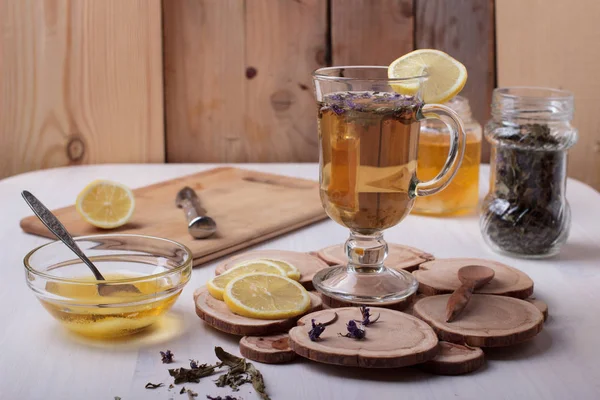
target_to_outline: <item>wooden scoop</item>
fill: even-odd
[[[458,277],[462,284],[459,288],[454,291],[448,300],[446,310],[446,322],[451,322],[462,312],[468,303],[474,291],[475,290],[480,288],[491,281],[495,274],[494,270],[488,267],[477,265],[471,265],[460,268],[458,271]]]

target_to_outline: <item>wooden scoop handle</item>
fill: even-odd
[[[448,300],[446,310],[446,322],[450,322],[454,320],[464,309],[468,303],[475,289],[471,282],[467,282],[454,291]]]

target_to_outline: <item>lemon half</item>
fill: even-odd
[[[427,103],[444,103],[457,95],[465,86],[468,76],[466,66],[442,51],[431,49],[420,49],[409,53],[393,61],[388,68],[388,78],[395,79],[427,75],[422,88],[417,80],[411,80],[395,82],[391,85],[394,90],[402,94],[413,95],[421,90],[423,100]]]
[[[97,227],[107,229],[120,227],[129,221],[135,208],[135,202],[133,192],[127,187],[119,183],[107,180],[95,180],[86,186],[79,194],[76,200],[76,209],[85,221]]]

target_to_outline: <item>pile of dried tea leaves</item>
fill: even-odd
[[[492,174],[493,189],[487,196],[482,212],[481,227],[484,235],[503,251],[526,255],[538,255],[548,253],[568,229],[565,225],[569,220],[564,198],[564,187],[566,168],[566,152],[557,149],[558,142],[547,125],[539,124],[520,125],[513,135],[504,135],[500,137],[501,143],[495,147],[495,170]]]
[[[217,379],[214,383],[219,387],[230,387],[234,392],[239,390],[240,386],[246,383],[251,383],[255,390],[263,400],[271,400],[267,394],[263,377],[259,370],[251,363],[240,357],[235,356],[227,352],[220,347],[215,347],[215,353],[220,362],[213,364],[199,364],[198,361],[190,360],[190,368],[181,367],[167,370],[174,379],[174,384],[191,383],[199,383],[201,378],[213,375],[221,371],[222,368],[227,368],[226,372]],[[156,389],[165,385],[162,383],[155,384],[149,382],[145,387],[148,389]],[[197,397],[196,393],[184,387],[181,392],[182,394],[187,392],[190,397]],[[173,355],[170,351],[166,351],[170,354],[170,364],[173,360]],[[225,397],[233,399],[230,395]],[[174,386],[170,385],[169,390]],[[161,355],[165,354],[161,351]]]

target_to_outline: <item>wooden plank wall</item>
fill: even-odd
[[[278,0],[176,0],[163,2],[164,21],[167,158],[168,162],[256,162],[317,161],[317,146],[315,110],[310,72],[326,64],[327,50],[327,0],[282,1]]]
[[[386,65],[399,56],[416,48],[435,47],[448,51],[467,65],[470,75],[465,92],[471,100],[475,118],[483,124],[489,117],[489,101],[494,84],[493,0],[458,0],[450,5],[442,0],[175,0],[163,2],[164,21],[167,158],[168,162],[230,162],[317,161],[315,108],[310,73],[316,68],[326,65],[371,64]]]
[[[551,7],[544,1],[503,0],[496,3],[497,33],[498,86],[522,85],[551,87],[571,90],[575,96],[575,116],[573,125],[579,129],[579,142],[571,149],[569,157],[569,175],[585,182],[600,190],[600,120],[596,117],[600,106],[600,79],[598,79],[598,66],[600,62],[600,31],[597,26],[600,13],[600,3],[596,0],[579,0],[574,7],[573,3],[555,1]]]
[[[116,162],[164,162],[164,152],[161,29],[160,0],[0,0],[0,116],[0,178],[29,170],[74,164]]]
[[[492,92],[495,86],[495,53],[494,30],[494,0],[415,0],[416,28],[415,43],[417,48],[435,48],[446,52],[465,64],[468,71],[468,81],[461,94],[469,99],[473,116],[482,126],[490,119],[490,103]],[[482,156],[482,161],[487,162],[489,158],[490,145],[483,139]]]

